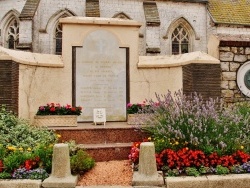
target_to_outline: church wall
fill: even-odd
[[[63,10],[68,10],[72,11],[75,15],[80,16],[85,16],[85,1],[83,0],[66,1],[66,0],[55,1],[47,0],[41,0],[35,16],[33,24],[34,24],[34,30],[33,37],[34,35],[33,44],[33,50],[34,52],[45,53],[53,54],[54,53],[53,48],[54,32],[55,20],[53,18]]]
[[[206,18],[207,16],[206,11],[207,13],[206,7],[204,4],[194,3],[183,3],[179,2],[179,3],[159,1],[160,2],[157,2],[159,14],[161,22],[160,30],[161,46],[161,54],[170,54],[170,38],[166,39],[163,39],[163,36],[165,36],[170,25],[173,22],[177,19],[181,17],[185,18],[194,29],[200,39],[198,40],[194,40],[193,43],[193,50],[191,51],[202,51],[207,52],[206,45],[207,42],[206,37]]]
[[[173,2],[169,1],[156,1],[160,20],[160,26],[146,26],[145,14],[143,7],[143,0],[99,0],[100,13],[100,17],[111,18],[120,13],[124,13],[131,19],[137,21],[144,23],[143,24],[139,31],[140,35],[139,44],[139,55],[146,55],[146,47],[149,43],[152,45],[159,46],[161,52],[152,55],[167,55],[171,54],[171,38],[166,39],[165,37],[171,23],[182,17],[186,19],[194,29],[198,37],[191,42],[192,50],[190,51],[207,51],[206,46],[207,41],[206,36],[206,20],[207,14],[206,5],[202,3]],[[54,28],[57,20],[56,16],[58,16],[62,10],[69,11],[74,15],[79,16],[85,16],[86,9],[85,6],[85,0],[79,0],[69,1],[63,0],[57,1],[45,0],[41,0],[33,20],[33,33],[32,52],[47,53],[54,54]],[[0,11],[0,20],[2,17],[2,13],[14,8],[21,12],[21,11],[26,0],[20,0],[15,3],[17,1],[12,0],[5,0],[5,3],[9,4],[4,6],[0,6],[3,11]],[[146,27],[153,27],[150,29],[146,31]],[[3,4],[1,0],[0,5]]]
[[[0,45],[4,45],[2,41],[2,36],[3,38],[2,33],[3,33],[2,30],[4,25],[5,20],[3,20],[5,15],[10,11],[13,10],[18,11],[19,15],[20,14],[26,1],[27,0],[1,0],[0,3],[0,25],[1,29],[0,36]]]

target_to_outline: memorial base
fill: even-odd
[[[71,176],[60,178],[55,177],[51,176],[50,177],[44,180],[42,184],[43,187],[46,188],[75,188],[76,184],[77,186],[78,176]]]

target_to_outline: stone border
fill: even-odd
[[[21,180],[0,180],[0,187],[3,188],[41,188],[42,181],[40,180],[36,180],[25,179]]]
[[[165,183],[167,188],[217,188],[226,188],[230,187],[235,188],[249,188],[250,182],[250,175],[248,174],[232,174],[228,175],[212,175],[206,176],[192,177],[188,176],[178,177],[166,177],[165,179]]]

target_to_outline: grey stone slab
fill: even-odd
[[[126,92],[127,88],[126,79],[126,48],[119,48],[119,42],[113,33],[103,30],[98,30],[93,32],[92,32],[84,39],[83,46],[76,48],[76,95],[76,105],[80,105],[84,107],[82,115],[78,117],[78,121],[93,121],[93,109],[98,108],[105,108],[106,110],[107,121],[126,121]]]

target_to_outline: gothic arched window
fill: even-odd
[[[56,27],[55,34],[55,43],[56,47],[55,48],[55,52],[57,55],[61,55],[62,53],[62,26],[59,22]]]
[[[19,25],[16,19],[12,19],[14,20],[11,20],[7,30],[7,47],[10,49],[16,49],[17,44],[18,46],[19,40]]]
[[[171,40],[172,38],[172,54],[179,54],[188,53],[189,51],[189,36],[187,32],[182,26],[178,26],[173,32],[172,35]]]

